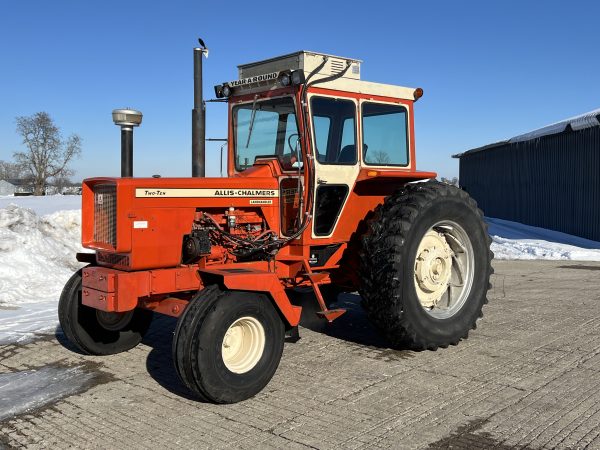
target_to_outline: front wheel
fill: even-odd
[[[71,343],[84,353],[95,355],[106,355],[120,353],[131,349],[139,344],[147,331],[152,320],[153,314],[150,310],[136,309],[122,313],[114,313],[105,312],[83,305],[81,300],[82,282],[82,273],[80,269],[70,278],[63,289],[59,300],[58,311],[60,325],[65,335]]]
[[[467,193],[453,186],[431,181],[406,185],[384,201],[368,224],[369,230],[363,238],[361,260],[361,292],[364,306],[370,319],[395,345],[421,349],[434,349],[454,344],[467,337],[470,329],[475,328],[477,319],[481,318],[492,271],[490,243],[482,213]]]
[[[277,311],[267,296],[256,292],[234,291],[223,291],[216,286],[209,286],[198,293],[179,319],[173,342],[173,357],[178,375],[185,385],[201,399],[217,403],[234,403],[250,398],[262,390],[272,378],[279,364],[283,349],[285,334],[284,324]]]

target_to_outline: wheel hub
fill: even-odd
[[[424,307],[429,308],[436,306],[441,297],[447,289],[450,282],[452,270],[452,256],[453,252],[444,235],[435,231],[431,230],[426,233],[421,242],[418,249],[415,265],[415,284],[419,300]]]
[[[222,346],[222,356],[225,366],[232,372],[239,374],[245,373],[254,368],[262,356],[265,346],[265,332],[261,323],[255,317],[242,317],[234,322],[227,330],[223,339]]]
[[[133,315],[134,310],[129,311],[120,313],[118,312],[107,312],[99,310],[96,310],[96,315],[98,322],[101,326],[107,330],[114,331],[119,331],[129,324]]]

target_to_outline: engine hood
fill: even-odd
[[[278,177],[281,173],[278,166],[270,160],[263,164],[259,164],[243,172],[232,177],[172,178],[113,178],[105,177],[84,179],[84,187],[91,188],[98,184],[115,184],[120,196],[124,195],[136,199],[199,199],[204,198],[208,199],[223,198],[269,198],[278,196]]]
[[[279,196],[277,179],[272,177],[189,178],[101,178],[92,178],[84,180],[84,186],[93,190],[94,185],[105,184],[115,184],[120,197],[129,197],[134,203],[141,202],[146,203],[147,200],[188,199],[224,199],[226,204],[228,199],[250,199],[275,198]]]

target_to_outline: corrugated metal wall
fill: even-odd
[[[486,216],[504,219],[555,230],[595,240],[600,242],[600,126],[573,132],[569,131],[522,142],[507,144],[481,151],[463,154],[460,158],[460,185],[476,199]]]

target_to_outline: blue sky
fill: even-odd
[[[212,85],[238,77],[236,65],[303,49],[363,59],[361,79],[424,88],[425,95],[416,105],[417,167],[447,176],[458,175],[458,163],[449,155],[505,138],[600,107],[598,22],[600,2],[469,1],[311,2],[234,2],[62,1],[64,0],[3,2],[0,23],[0,160],[7,160],[22,146],[15,130],[15,117],[47,110],[66,135],[77,132],[83,139],[83,156],[73,163],[76,181],[88,176],[119,175],[120,133],[111,121],[111,109],[128,106],[144,112],[144,123],[135,133],[135,175],[190,176],[192,85],[192,49],[200,35],[210,48],[210,57],[205,62],[205,93],[212,94]],[[226,128],[226,107],[211,103],[207,115],[207,137],[224,137]],[[219,144],[207,145],[207,175],[219,175]]]

